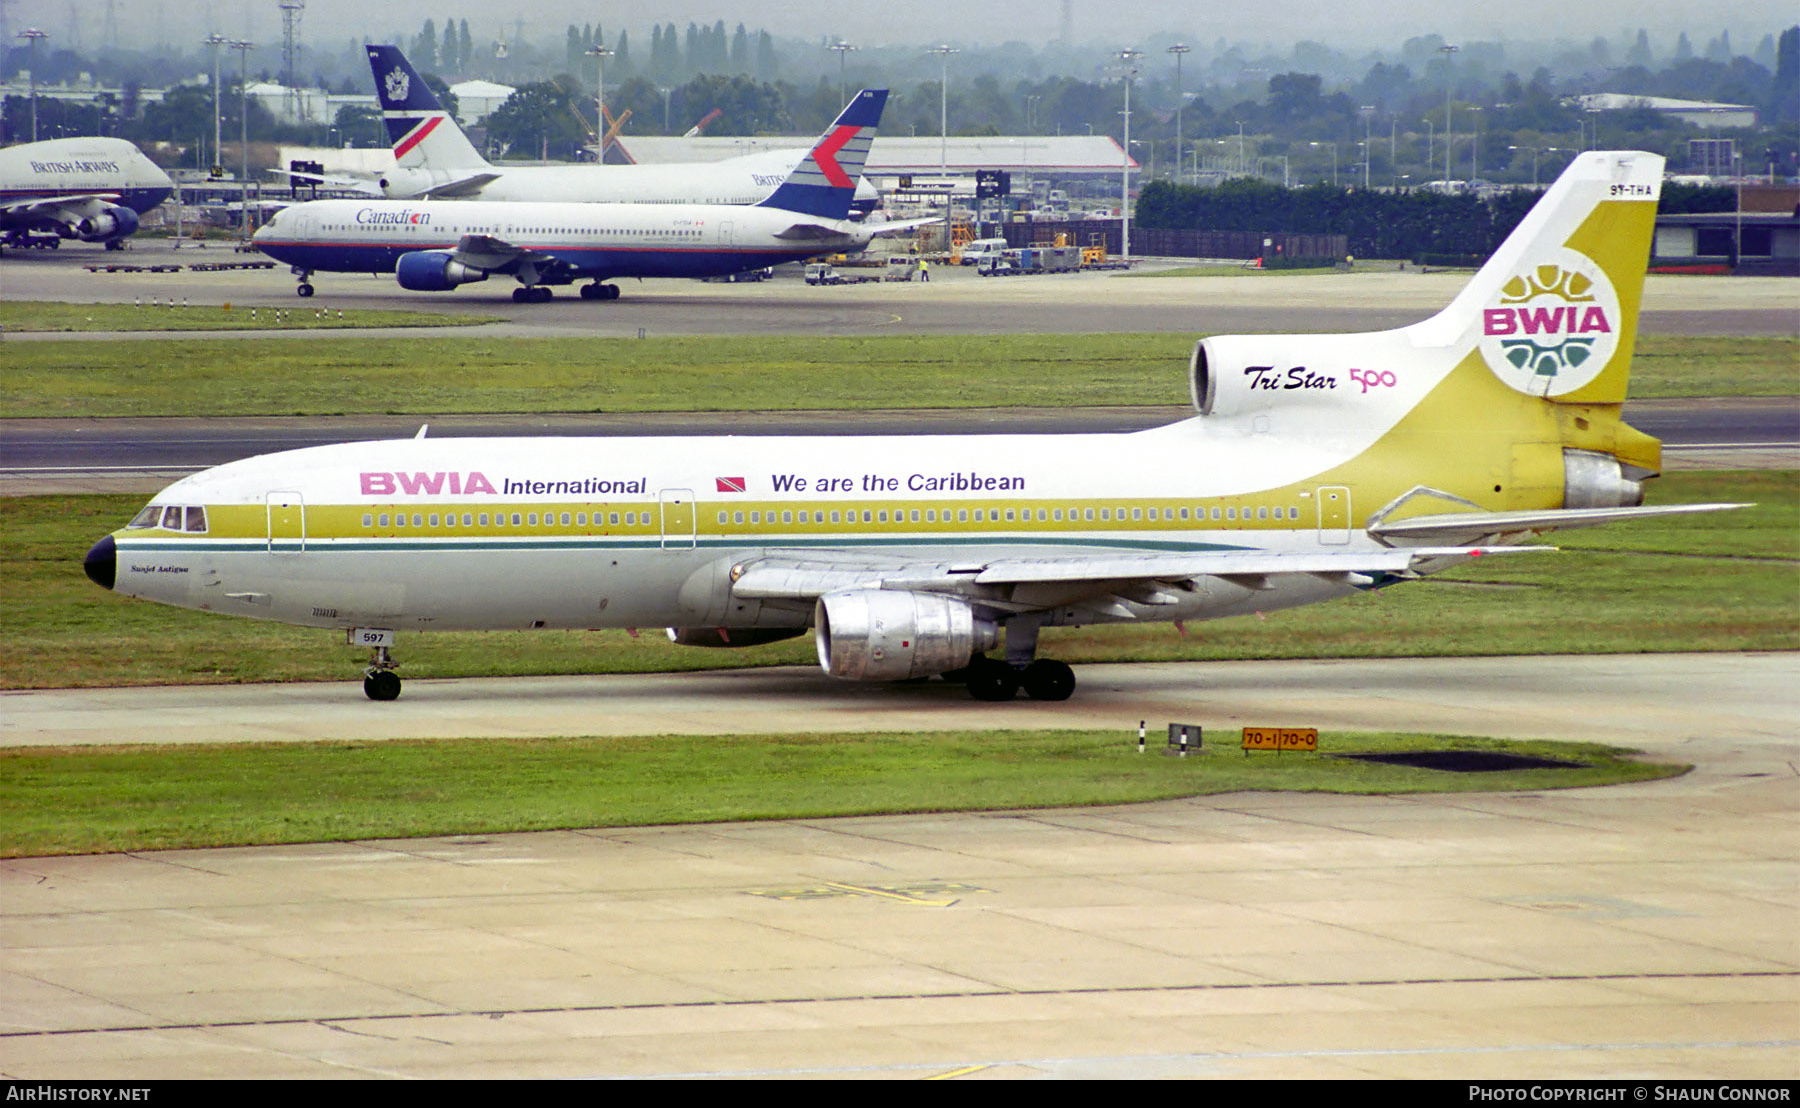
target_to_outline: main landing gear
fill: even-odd
[[[1076,683],[1074,672],[1066,663],[1050,659],[1036,659],[1021,667],[1008,662],[977,656],[964,670],[945,675],[947,679],[963,681],[974,699],[986,702],[1001,702],[1011,700],[1021,691],[1033,700],[1060,701],[1070,699]]]
[[[371,665],[365,670],[364,691],[369,700],[381,702],[393,701],[399,697],[402,686],[401,678],[394,671],[399,664],[392,660],[389,646],[377,646],[372,649]]]
[[[529,285],[513,289],[512,298],[515,303],[541,303],[550,301],[553,297],[552,291],[548,286],[540,285]]]
[[[1027,614],[1012,617],[1005,622],[1006,656],[1004,662],[977,654],[964,669],[946,677],[963,681],[974,699],[995,702],[1012,700],[1021,690],[1033,700],[1060,701],[1070,699],[1076,683],[1074,672],[1065,662],[1036,658],[1041,616]]]
[[[620,291],[618,286],[601,283],[597,281],[580,287],[580,296],[585,300],[596,300],[607,301],[619,299]]]

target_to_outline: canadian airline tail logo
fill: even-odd
[[[1572,392],[1593,381],[1608,364],[1617,348],[1621,317],[1618,299],[1604,271],[1587,256],[1565,248],[1557,250],[1551,260],[1514,277],[1502,286],[1498,298],[1483,310],[1479,348],[1490,369],[1511,387],[1530,395],[1557,396]]]

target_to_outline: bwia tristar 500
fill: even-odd
[[[414,439],[317,447],[230,463],[175,483],[86,557],[88,575],[122,594],[183,606],[337,630],[373,650],[365,691],[379,701],[399,695],[391,648],[397,635],[424,630],[668,626],[675,642],[723,648],[814,632],[820,665],[836,678],[884,681],[954,673],[979,699],[1068,698],[1076,683],[1069,665],[1036,656],[1040,628],[1110,622],[1194,620],[1266,611],[1340,597],[1518,548],[1547,530],[1722,506],[1641,507],[1644,482],[1659,471],[1661,444],[1620,421],[1663,159],[1635,151],[1581,154],[1448,308],[1416,325],[1382,333],[1205,338],[1191,357],[1193,418],[1132,434],[840,437]]]

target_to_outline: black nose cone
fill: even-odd
[[[84,570],[89,578],[97,584],[109,590],[113,589],[115,584],[117,559],[114,539],[109,535],[94,545],[87,554],[84,560]]]

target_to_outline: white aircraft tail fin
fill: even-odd
[[[378,97],[399,168],[448,170],[452,171],[487,168],[490,164],[481,156],[420,75],[415,71],[397,46],[369,45],[367,51]]]

